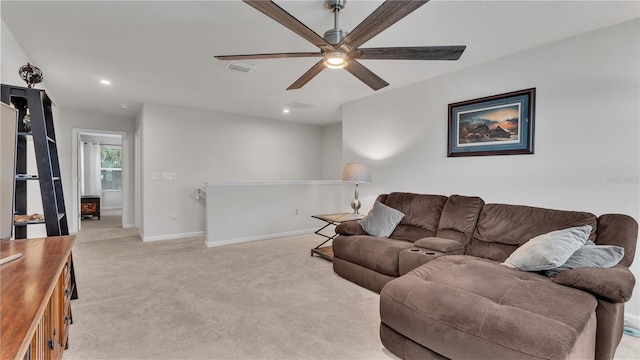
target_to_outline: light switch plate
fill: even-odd
[[[176,180],[176,173],[172,172],[166,172],[162,174],[162,179],[165,180],[169,181]]]

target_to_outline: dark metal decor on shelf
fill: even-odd
[[[42,82],[44,78],[43,72],[37,67],[29,63],[19,68],[19,74],[22,80],[26,82],[28,88],[33,88],[35,84]]]

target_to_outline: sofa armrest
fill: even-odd
[[[368,235],[361,226],[359,221],[348,221],[340,224],[336,226],[335,231],[337,234],[344,235]]]
[[[553,280],[555,283],[583,290],[608,299],[616,303],[623,303],[630,300],[635,283],[635,278],[629,269],[621,264],[610,268],[598,268],[588,267],[564,270],[557,275]]]
[[[444,238],[436,237],[427,237],[418,240],[413,244],[419,247],[430,249],[444,253],[448,253],[463,250],[464,246],[460,242],[453,240]]]

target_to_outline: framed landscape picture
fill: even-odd
[[[534,128],[535,88],[523,90],[455,103],[448,104],[448,157],[489,155],[534,154]]]

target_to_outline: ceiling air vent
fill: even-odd
[[[250,72],[256,68],[256,66],[254,65],[249,64],[235,61],[230,61],[226,66],[228,69],[235,70],[247,73]]]
[[[306,109],[314,107],[315,106],[310,104],[299,102],[300,101],[296,101],[286,105],[285,107],[291,109]]]

